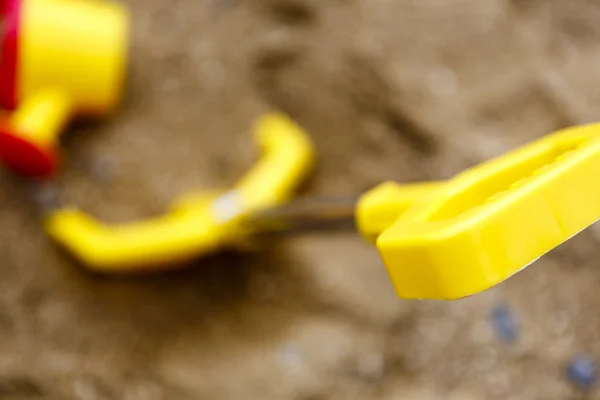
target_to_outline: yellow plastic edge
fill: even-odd
[[[562,130],[462,173],[451,180],[439,192],[408,210],[388,229],[378,237],[376,244],[399,296],[408,299],[454,300],[478,293],[494,286],[516,273],[600,218],[600,186],[597,181],[600,174],[600,123]]]
[[[385,182],[372,189],[360,197],[356,209],[356,225],[357,229],[364,239],[374,244],[378,236],[389,227],[405,212],[412,206],[430,196],[441,188],[445,182],[441,181],[435,181],[431,182],[422,182],[402,184],[394,182]]]

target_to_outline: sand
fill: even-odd
[[[120,112],[112,119],[72,127],[62,146],[69,158],[60,181],[68,200],[107,221],[128,221],[161,212],[178,194],[202,188],[228,187],[251,165],[257,154],[249,133],[253,120],[273,108],[288,113],[311,133],[319,152],[319,166],[302,195],[355,195],[385,180],[409,181],[448,178],[463,169],[560,128],[595,120],[600,101],[600,5],[585,0],[445,0],[397,1],[383,0],[130,0],[133,19],[131,66],[126,99]],[[594,226],[498,287],[468,299],[447,303],[398,300],[375,249],[353,234],[293,238],[247,254],[228,254],[200,260],[177,272],[121,280],[91,275],[45,237],[37,216],[18,184],[4,176],[0,195],[0,399],[119,399],[130,400],[245,399],[342,400],[441,399],[577,399],[578,393],[564,378],[564,363],[577,352],[600,356],[599,246],[600,232]],[[498,303],[508,303],[519,321],[521,336],[515,345],[504,344],[495,337],[489,318],[490,309]]]

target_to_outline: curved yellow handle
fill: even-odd
[[[600,219],[600,124],[567,129],[541,139],[533,143],[459,174],[426,200],[411,207],[389,228],[378,237],[376,244],[400,297],[426,299],[457,299],[483,291],[503,281],[591,224]]]
[[[306,132],[285,115],[277,113],[270,113],[258,119],[254,127],[254,139],[262,153],[262,157],[232,188],[217,199],[214,206],[216,215],[220,220],[228,220],[243,217],[252,212],[265,208],[273,207],[288,201],[293,196],[298,185],[302,183],[314,167],[315,160],[313,143]],[[192,193],[181,198],[176,203],[178,207],[184,207],[189,203],[194,204],[197,195]]]
[[[48,235],[72,254],[88,268],[102,272],[123,272],[163,268],[170,264],[192,258],[203,252],[211,252],[223,244],[225,231],[224,226],[213,218],[210,207],[215,196],[207,196],[198,200],[194,208],[190,207],[187,212],[183,213],[174,210],[160,217],[137,222],[114,225],[108,225],[77,209],[67,208],[56,211],[46,219],[45,228]]]
[[[246,234],[241,224],[248,213],[260,208],[273,206],[289,199],[298,185],[302,182],[314,164],[314,150],[308,135],[288,118],[279,114],[269,114],[259,120],[256,131],[256,139],[263,150],[264,154],[255,167],[230,191],[221,195],[201,193],[186,196],[176,201],[170,212],[160,217],[144,221],[111,226],[97,221],[90,216],[75,209],[64,209],[56,211],[48,217],[45,227],[48,235],[73,254],[90,269],[107,272],[124,272],[173,267],[173,263],[212,252],[237,241]]]
[[[264,155],[261,161],[248,172],[235,186],[234,190],[240,194],[246,211],[256,211],[257,209],[271,207],[288,201],[298,185],[303,182],[307,173],[311,172],[314,162],[314,149],[312,143],[300,127],[281,114],[271,114],[259,119],[255,126],[255,140],[259,145]]]

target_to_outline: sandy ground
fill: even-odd
[[[71,158],[62,180],[70,200],[108,221],[130,220],[159,212],[178,194],[194,189],[228,186],[250,166],[256,154],[248,131],[254,118],[273,107],[287,112],[312,133],[321,158],[318,170],[303,192],[307,194],[354,194],[387,179],[402,181],[447,178],[464,168],[561,127],[596,120],[600,103],[600,3],[583,0],[328,0],[130,0],[133,17],[131,76],[123,111],[111,121],[73,128],[63,147]],[[200,261],[183,271],[140,279],[116,280],[89,275],[51,244],[41,230],[37,218],[15,184],[4,178],[0,194],[0,399],[121,399],[130,400],[245,399],[342,400],[357,399],[575,399],[581,396],[564,378],[564,363],[578,351],[600,357],[599,230],[591,228],[496,289],[456,303],[398,301],[375,250],[353,235],[294,239],[253,254],[220,256]],[[489,322],[489,309],[499,302],[509,303],[521,324],[519,343],[509,346],[496,339]]]

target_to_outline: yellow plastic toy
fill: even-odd
[[[2,12],[4,31],[2,42],[2,61],[0,65],[0,106],[15,111],[0,128],[0,157],[8,168],[19,174],[32,177],[47,177],[55,170],[58,159],[57,143],[60,132],[69,119],[75,115],[98,117],[112,112],[121,98],[127,63],[128,11],[120,4],[94,0],[4,0]]]
[[[76,256],[87,267],[98,272],[130,272],[174,267],[176,263],[203,255],[237,243],[249,234],[243,222],[249,214],[284,203],[292,196],[296,188],[311,171],[314,161],[313,145],[304,131],[284,115],[273,113],[259,119],[255,128],[255,139],[264,152],[261,160],[229,191],[218,193],[203,193],[187,195],[177,201],[166,215],[154,219],[113,226],[109,226],[74,208],[65,208],[53,211],[47,218],[45,228],[50,237]]]
[[[411,299],[457,299],[477,293],[498,284],[592,224],[600,218],[600,124],[571,128],[551,135],[510,153],[464,172],[448,182],[440,189],[408,209],[396,222],[378,237],[376,244],[400,297]]]
[[[356,226],[365,239],[376,245],[400,297],[408,299],[458,299],[483,291],[500,283],[600,218],[600,186],[595,182],[600,173],[600,124],[572,128],[555,133],[514,151],[461,173],[449,181],[409,184],[385,183],[360,196],[351,210]],[[213,252],[270,229],[275,231],[293,228],[292,217],[305,217],[293,203],[287,204],[297,186],[310,171],[313,163],[313,148],[305,133],[285,116],[273,114],[261,118],[257,126],[257,139],[266,152],[263,158],[230,192],[193,194],[178,200],[167,215],[151,220],[108,227],[77,209],[65,208],[52,212],[45,223],[48,234],[93,270],[107,272],[145,271],[149,268],[169,268],[177,262]],[[323,204],[317,203],[317,220],[325,218]]]
[[[347,209],[355,226],[366,240],[376,245],[400,297],[410,299],[456,299],[478,293],[500,283],[600,218],[600,186],[596,180],[600,173],[600,124],[565,129],[462,173],[449,181],[402,184],[387,182],[349,202],[332,220],[343,218]],[[5,29],[2,41],[0,72],[0,105],[14,111],[0,128],[0,158],[14,172],[31,177],[49,177],[56,168],[58,136],[72,116],[102,116],[112,111],[119,102],[126,69],[128,17],[124,6],[97,0],[5,0],[2,9]],[[44,225],[48,234],[91,269],[106,272],[127,272],[169,268],[181,261],[216,251],[263,232],[290,230],[307,213],[289,206],[278,208],[289,200],[314,163],[313,147],[305,132],[284,115],[273,113],[258,120],[256,141],[263,147],[264,157],[231,191],[193,194],[178,199],[166,215],[144,221],[109,226],[74,208],[56,209],[48,215]],[[311,222],[331,218],[321,211]]]
[[[252,220],[256,230],[293,230],[309,219],[308,228],[319,231],[330,222],[345,218],[344,211],[349,209],[358,230],[366,240],[376,244],[399,296],[406,299],[454,300],[475,294],[495,286],[600,219],[600,123],[566,129],[547,136],[528,145],[468,170],[445,182],[402,184],[387,182],[360,196],[351,208],[344,205],[341,213],[329,215],[332,205],[312,201],[293,203],[255,215]]]

